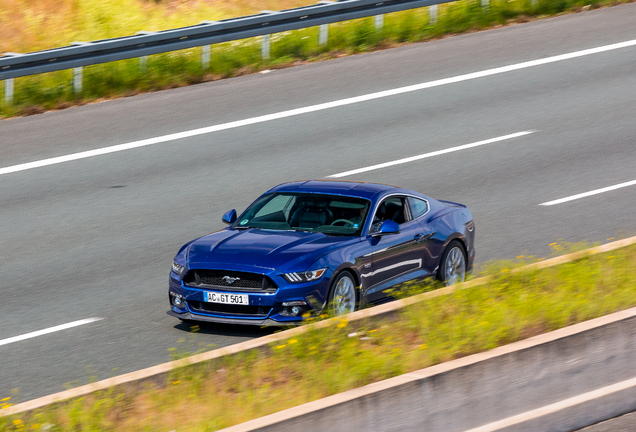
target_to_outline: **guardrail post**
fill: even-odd
[[[209,67],[210,63],[210,59],[211,45],[205,45],[201,47],[201,59],[202,69],[207,70]]]
[[[429,17],[429,22],[432,24],[436,24],[438,20],[438,5],[432,5],[428,7]]]
[[[318,42],[320,46],[322,46],[326,44],[328,40],[328,28],[329,30],[328,24],[323,24],[319,26],[319,40]]]
[[[269,59],[270,57],[270,35],[263,35],[261,41],[261,55],[263,60]]]
[[[383,28],[384,22],[384,14],[379,14],[381,15],[375,15],[374,18],[374,26],[376,30],[379,30]]]
[[[78,67],[73,69],[73,86],[74,94],[78,95],[82,92],[83,78],[83,67]]]
[[[147,69],[147,56],[141,56],[143,57],[139,57],[138,62],[140,71],[143,73],[146,73]]]
[[[4,80],[4,102],[7,104],[12,104],[13,102],[14,88],[14,78],[11,78]]]
[[[209,67],[210,63],[210,59],[211,45],[205,45],[201,47],[201,59],[202,69],[206,71]],[[205,20],[204,20],[199,23],[202,24],[215,24],[216,22],[217,21]]]
[[[142,56],[138,58],[138,60],[139,68],[142,73],[146,73],[147,69],[147,56]],[[153,35],[157,34],[157,32],[151,31],[139,31],[135,34],[142,35]]]

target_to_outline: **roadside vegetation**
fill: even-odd
[[[370,51],[498,26],[527,21],[534,18],[631,2],[634,0],[491,0],[488,8],[482,8],[480,0],[462,0],[439,6],[439,19],[431,23],[427,8],[388,14],[381,29],[376,29],[371,18],[343,22],[330,25],[328,43],[322,47],[318,43],[318,30],[312,28],[272,35],[271,58],[263,61],[260,52],[260,37],[214,45],[209,66],[202,67],[199,48],[150,56],[144,65],[135,59],[91,66],[84,69],[83,91],[79,94],[74,94],[71,69],[15,79],[13,103],[4,103],[4,86],[0,86],[0,118],[39,113],[43,111],[198,83]],[[76,41],[91,41],[134,34],[138,31],[156,31],[196,24],[202,20],[215,20],[257,13],[263,9],[282,10],[313,3],[306,0],[171,0],[48,0],[38,1],[0,0],[0,52],[30,52],[64,46]]]
[[[335,320],[330,327],[310,330],[267,347],[180,368],[169,374],[163,384],[147,384],[103,391],[27,413],[0,418],[0,430],[95,431],[212,431],[378,381],[506,344],[631,307],[636,305],[636,245],[606,253],[590,255],[573,262],[538,270],[521,269],[523,265],[537,261],[531,258],[518,257],[516,261],[489,263],[476,276],[490,275],[493,279],[486,284],[427,299],[390,314],[364,321],[348,322],[346,318]],[[206,348],[197,332],[199,326],[192,326],[190,336],[174,353],[175,358]],[[438,285],[411,286],[411,293],[437,289]],[[20,401],[0,396],[0,409]],[[555,252],[563,251],[563,245],[553,244]]]

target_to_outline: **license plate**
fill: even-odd
[[[204,301],[209,302],[226,304],[249,305],[249,296],[246,294],[227,294],[212,292],[204,292]]]

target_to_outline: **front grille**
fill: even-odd
[[[198,288],[211,288],[222,291],[249,292],[268,293],[276,292],[277,285],[266,276],[255,273],[231,271],[217,270],[195,269],[188,272],[184,278],[184,283],[188,286]]]
[[[266,317],[272,309],[271,307],[225,304],[194,301],[187,301],[190,309],[196,312],[205,312],[238,315],[242,315],[256,317]]]

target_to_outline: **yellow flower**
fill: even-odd
[[[287,342],[290,344],[294,344],[297,343],[297,340],[295,339],[291,339]]]
[[[281,349],[287,346],[285,345],[287,344],[283,344],[283,345],[276,346],[277,349]]]
[[[522,255],[520,255],[515,258],[519,259],[523,258],[526,256]]]
[[[337,326],[337,328],[343,328],[348,325],[348,321],[346,319],[342,319],[344,320],[341,320]]]
[[[177,381],[173,382],[173,385],[181,384],[179,383],[182,381]]]
[[[427,345],[426,344],[422,344],[417,348],[422,349],[426,349],[427,347]]]
[[[5,397],[7,398],[0,399],[0,402],[4,402],[9,400],[12,398],[10,397]]]

